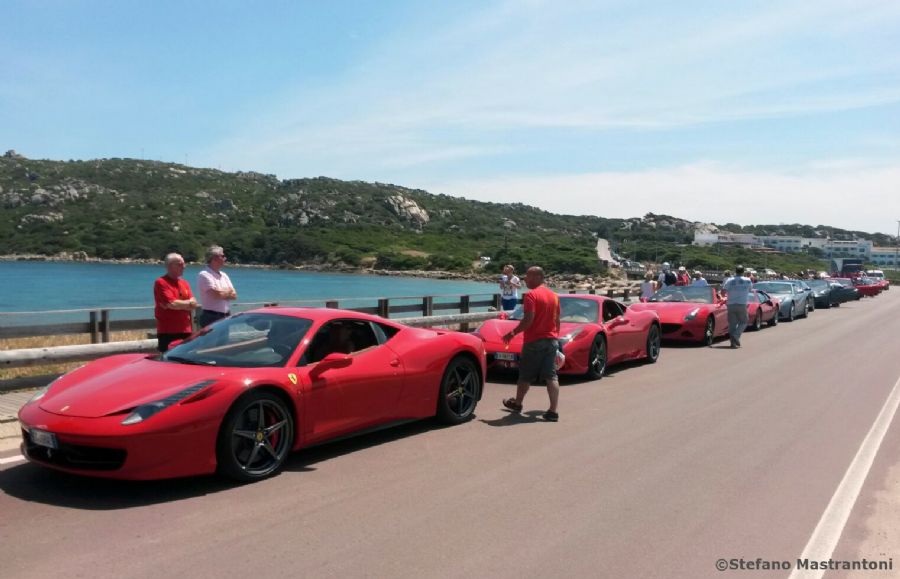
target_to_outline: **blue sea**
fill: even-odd
[[[0,262],[0,325],[41,324],[87,320],[86,312],[39,314],[47,311],[121,308],[112,311],[112,319],[152,318],[152,287],[155,279],[165,273],[162,265],[43,262]],[[275,302],[285,305],[303,305],[322,306],[326,300],[339,300],[341,307],[375,306],[378,298],[395,298],[397,303],[415,303],[399,299],[404,297],[443,296],[449,302],[461,295],[486,296],[497,292],[497,285],[488,283],[403,277],[309,272],[255,268],[225,268],[238,292],[237,311]],[[184,277],[196,291],[197,276],[203,267],[188,265]]]

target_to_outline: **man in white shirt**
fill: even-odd
[[[747,307],[752,283],[750,279],[743,276],[744,270],[743,266],[738,265],[735,270],[735,276],[729,278],[722,284],[722,290],[727,296],[727,311],[731,348],[741,348],[740,337],[748,323],[748,316]]]
[[[702,272],[695,270],[692,275],[693,279],[690,285],[693,286],[708,286],[708,283],[702,275]]]
[[[230,302],[237,299],[237,294],[228,275],[221,270],[226,260],[222,246],[213,245],[206,251],[206,259],[207,267],[198,275],[198,295],[202,309],[198,318],[198,325],[202,328],[220,319],[227,317],[230,313]]]
[[[517,306],[519,297],[518,292],[521,287],[521,281],[514,273],[514,267],[511,265],[506,265],[503,269],[503,273],[500,279],[501,300],[502,310],[513,310]]]

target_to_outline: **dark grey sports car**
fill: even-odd
[[[798,317],[808,317],[809,309],[810,292],[804,291],[790,281],[770,281],[768,282],[758,282],[754,285],[754,289],[763,291],[772,296],[778,298],[780,302],[779,319],[791,321]]]
[[[805,282],[810,286],[816,307],[825,308],[830,308],[833,306],[839,306],[842,301],[847,301],[841,299],[840,285],[822,279],[816,279]],[[838,288],[833,287],[837,285]]]

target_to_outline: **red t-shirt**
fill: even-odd
[[[557,327],[560,316],[560,309],[559,298],[553,291],[542,285],[528,292],[523,299],[524,312],[534,312],[534,317],[532,323],[524,332],[524,342],[529,343],[541,339],[549,338],[558,339]]]
[[[181,278],[176,280],[164,275],[156,280],[154,284],[155,314],[157,322],[157,333],[167,334],[186,333],[192,333],[191,310],[167,310],[164,306],[176,300],[184,300],[194,297],[187,281]]]

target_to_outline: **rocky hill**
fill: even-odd
[[[597,236],[610,239],[616,247],[644,252],[642,259],[684,257],[683,245],[691,243],[695,231],[733,231],[809,235],[809,231],[850,238],[861,233],[822,226],[750,226],[705,224],[652,213],[639,218],[609,219],[596,216],[557,215],[521,204],[485,203],[388,184],[320,178],[280,180],[275,176],[251,172],[231,173],[164,162],[129,159],[106,159],[82,161],[31,160],[12,151],[0,158],[0,254],[66,255],[110,259],[158,260],[169,251],[179,251],[189,260],[201,259],[204,248],[213,242],[225,246],[231,260],[244,263],[309,265],[407,270],[468,270],[480,264],[480,256],[491,256],[490,272],[503,263],[514,263],[520,268],[537,262],[556,272],[595,273],[598,268],[595,250]],[[723,257],[694,251],[694,261],[711,266]]]

